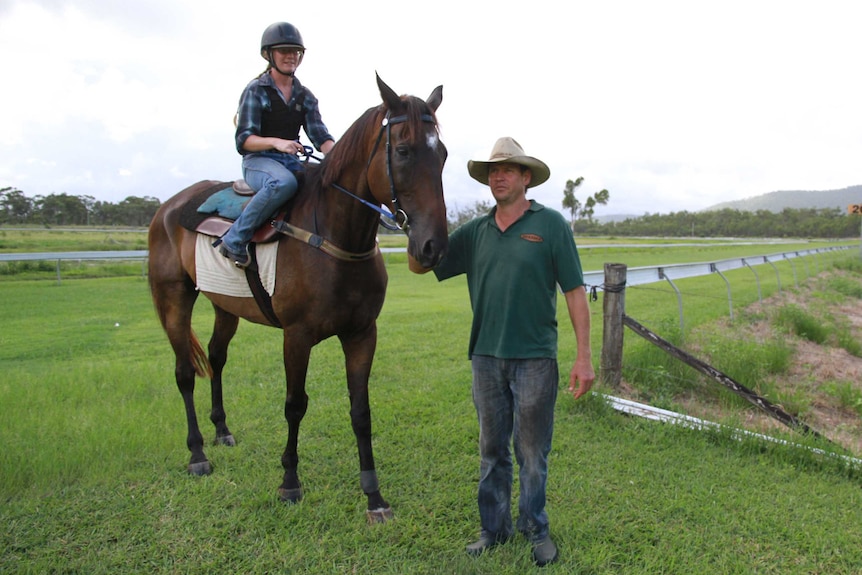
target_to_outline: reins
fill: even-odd
[[[336,189],[359,201],[361,203],[373,210],[378,212],[381,216],[380,223],[386,228],[392,231],[399,231],[404,229],[395,222],[395,216],[386,209],[368,201],[354,194],[345,188],[333,182],[332,186]],[[406,221],[406,213],[405,215],[405,223]]]
[[[392,231],[407,231],[409,227],[409,217],[403,209],[399,208],[399,204],[391,168],[391,126],[409,120],[406,114],[390,118],[390,113],[388,109],[382,121],[375,143],[366,165],[366,169],[369,168],[379,146],[385,131],[386,137],[385,149],[386,153],[386,169],[390,187],[390,192],[394,213],[383,207],[361,198],[340,185],[333,183],[333,187],[353,198],[375,211],[381,215],[381,225]],[[421,114],[421,120],[430,123],[435,123],[434,117],[430,114]]]

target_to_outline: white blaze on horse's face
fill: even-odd
[[[428,147],[433,150],[437,148],[438,143],[439,139],[436,132],[429,132],[426,137],[426,142]]]

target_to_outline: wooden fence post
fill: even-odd
[[[621,375],[624,332],[623,317],[625,313],[625,288],[627,273],[627,264],[605,263],[604,268],[603,313],[603,337],[601,354],[600,377],[603,384],[610,385],[614,390],[618,389],[621,381]]]

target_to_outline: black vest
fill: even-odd
[[[270,108],[262,110],[260,136],[265,137],[276,137],[288,140],[298,140],[300,128],[302,127],[305,115],[301,104],[296,104],[292,107],[288,107],[277,88],[269,86],[263,86],[270,100]],[[301,98],[295,98],[298,102]]]

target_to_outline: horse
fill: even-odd
[[[407,95],[399,96],[377,76],[382,104],[370,108],[355,121],[329,153],[317,163],[307,162],[299,192],[292,201],[287,220],[280,222],[271,306],[261,306],[256,298],[209,292],[198,286],[195,252],[199,250],[198,233],[181,226],[181,214],[201,191],[219,183],[207,179],[187,187],[160,206],[149,227],[149,285],[156,312],[175,355],[175,380],[185,405],[190,475],[212,474],[212,466],[204,452],[204,440],[198,425],[193,394],[196,376],[211,379],[211,419],[216,431],[215,443],[233,447],[236,442],[227,425],[222,396],[222,372],[227,359],[227,349],[241,319],[282,329],[286,395],[283,409],[288,426],[287,442],[281,458],[284,474],[277,493],[283,502],[298,503],[304,494],[297,470],[299,426],[307,410],[306,374],[312,348],[321,341],[337,335],[344,353],[351,422],[358,448],[361,488],[368,500],[368,522],[387,521],[394,513],[380,492],[373,454],[369,380],[378,337],[376,321],[384,302],[388,277],[376,239],[383,213],[408,235],[408,256],[428,269],[440,261],[448,247],[447,225],[441,173],[448,153],[439,136],[436,111],[442,100],[442,85],[434,89],[427,100]],[[215,309],[213,330],[206,353],[191,326],[193,306],[201,290]]]

